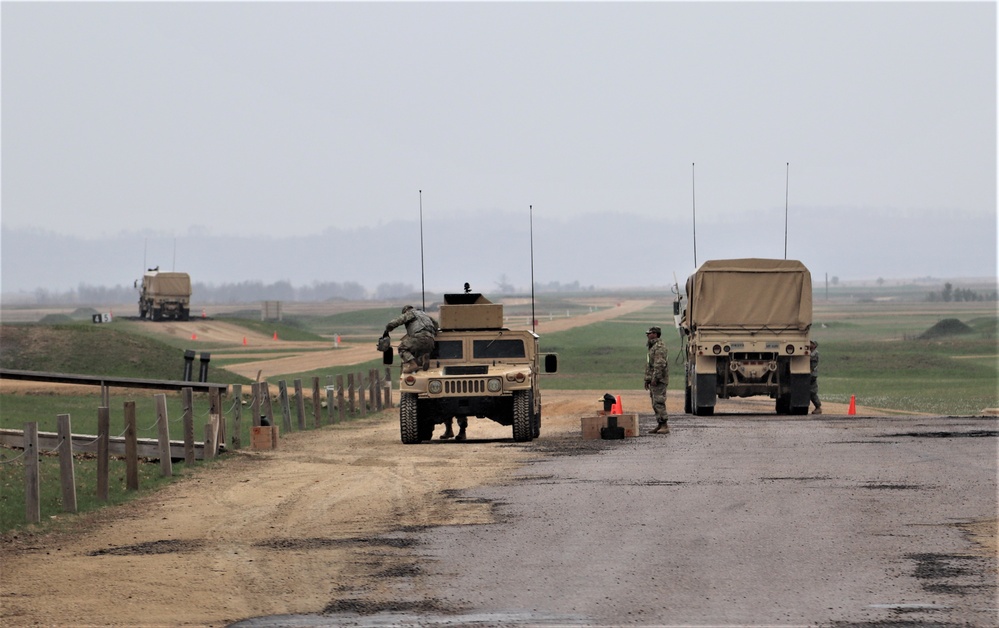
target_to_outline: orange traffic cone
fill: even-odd
[[[856,415],[856,404],[855,395],[851,395],[850,403],[849,404],[848,415]]]
[[[278,335],[276,331],[273,334],[273,340],[278,340]]]
[[[622,400],[620,395],[619,394],[616,398],[616,404],[617,410],[616,414],[623,414],[623,405]]]
[[[242,340],[242,343],[245,347],[247,344],[247,340],[245,336],[244,336]]]
[[[191,341],[192,340],[197,340],[197,336],[196,333],[192,333]]]

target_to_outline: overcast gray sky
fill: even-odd
[[[782,3],[512,3],[194,3],[2,3],[2,222],[8,228],[32,227],[91,238],[136,231],[185,234],[286,236],[313,230],[371,226],[418,217],[421,188],[425,214],[438,217],[469,210],[526,210],[529,204],[549,218],[569,220],[595,212],[623,212],[646,217],[686,217],[692,214],[692,166],[695,162],[697,220],[726,221],[786,206],[798,215],[839,209],[996,215],[996,3]]]

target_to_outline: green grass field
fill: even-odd
[[[951,415],[976,415],[984,409],[999,407],[999,350],[995,303],[937,303],[874,301],[830,303],[816,300],[812,335],[820,344],[820,394],[823,400],[846,403],[855,394],[858,404],[890,410]],[[3,368],[162,379],[181,379],[183,343],[153,335],[147,324],[107,325],[62,321],[57,324],[0,325],[0,364]],[[671,390],[683,390],[683,366],[669,300],[659,301],[653,307],[608,321],[542,336],[541,351],[559,354],[559,373],[542,377],[542,388],[612,391],[641,389],[645,363],[645,330],[652,325],[661,326],[670,354]],[[38,421],[40,431],[55,431],[57,414],[71,414],[74,433],[96,433],[98,395],[0,394],[0,428],[21,429],[26,421]],[[277,333],[288,340],[315,340],[333,332],[374,339],[397,309],[377,308],[284,323]],[[0,449],[0,531],[24,526],[22,467],[14,461],[19,452]],[[112,389],[111,405],[112,435],[123,432],[123,402],[135,400],[140,437],[156,437],[154,391]],[[279,380],[285,381],[292,396],[294,379],[301,379],[307,392],[317,376],[322,387],[338,375],[385,369],[378,359],[363,364],[269,377],[272,394],[277,394]],[[43,520],[62,515],[58,503],[57,458],[43,455],[43,476],[44,496]],[[209,372],[209,381],[244,385],[242,443],[249,444],[250,413],[248,381],[221,368],[221,361],[214,361]],[[95,493],[93,459],[81,455],[77,470],[81,509],[101,506],[81,496]],[[172,436],[181,434],[180,394],[166,394]],[[590,307],[567,301],[549,303],[544,312],[582,314]],[[203,423],[208,413],[207,395],[195,395],[195,424]],[[250,330],[272,334],[275,324],[231,318]],[[113,473],[112,502],[128,498],[119,471]],[[157,485],[158,465],[143,465],[143,489]],[[229,423],[235,412],[235,399],[222,403]],[[931,334],[931,339],[919,338],[934,329],[958,330],[962,333]],[[530,316],[529,304],[516,306],[517,315]],[[291,423],[297,427],[296,403],[291,399]],[[311,404],[306,404],[307,425],[312,426]],[[276,423],[284,421],[277,404],[274,409]]]

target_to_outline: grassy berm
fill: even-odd
[[[0,344],[4,348],[0,355],[0,367],[8,369],[68,373],[73,374],[170,380],[181,380],[183,373],[183,355],[176,348],[148,337],[119,331],[110,326],[97,325],[87,322],[50,325],[18,324],[0,325]],[[248,383],[245,379],[228,371],[209,366],[208,379],[213,382],[228,383]]]

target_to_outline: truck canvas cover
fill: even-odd
[[[687,280],[686,289],[688,300],[685,322],[688,329],[705,328],[728,328],[751,329],[757,328],[809,330],[812,320],[812,290],[810,273],[800,261],[749,258],[747,259],[715,260],[706,262]]]
[[[159,272],[150,275],[151,279],[148,288],[149,292],[153,294],[172,295],[189,295],[191,292],[190,276],[186,273],[178,272]]]

